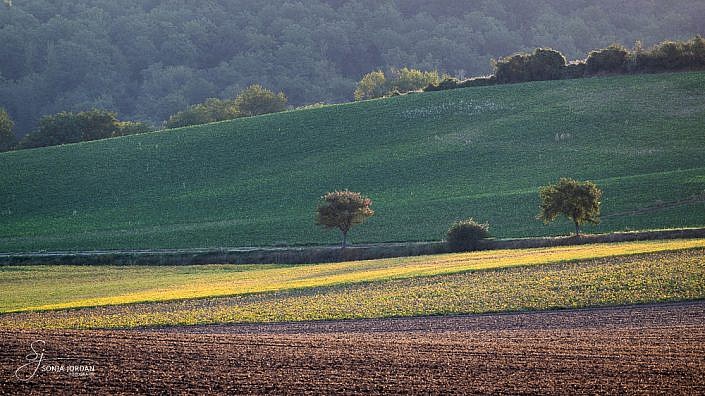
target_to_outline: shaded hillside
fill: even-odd
[[[312,103],[349,101],[359,77],[375,69],[406,66],[466,77],[489,73],[491,59],[540,47],[553,47],[572,59],[582,58],[590,50],[617,42],[630,47],[639,39],[645,47],[667,39],[686,39],[704,33],[705,3],[699,0],[472,0],[389,0],[385,1],[317,0],[215,0],[205,1],[157,0],[82,0],[70,1],[16,0],[10,8],[0,4],[0,106],[8,110],[21,136],[35,127],[41,116],[64,111],[88,110],[96,107],[118,112],[119,119],[142,120],[158,125],[172,114],[209,97],[231,98],[251,83],[261,83],[276,91],[283,90],[293,105]]]

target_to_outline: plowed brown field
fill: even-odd
[[[705,301],[695,302],[614,308],[532,313],[255,325],[211,326],[124,331],[60,331],[0,330],[0,393],[25,394],[53,392],[102,394],[109,393],[460,393],[654,393],[705,394]],[[16,377],[16,370],[35,356],[29,345],[42,339],[44,355],[38,371],[30,380],[24,382]],[[78,378],[74,373],[44,371],[50,366],[90,365],[96,370]],[[28,377],[36,365],[36,361],[17,373],[22,378]]]

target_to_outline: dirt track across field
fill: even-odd
[[[123,331],[52,331],[0,330],[0,393],[24,394],[53,392],[68,393],[376,393],[550,393],[555,394],[634,393],[705,394],[705,301],[644,306],[532,313],[256,325],[211,326]],[[36,357],[30,346],[33,342],[38,353],[45,351],[37,374],[27,381],[17,379],[31,376],[36,360],[16,373],[16,369]],[[76,374],[70,366],[86,366],[95,370]]]

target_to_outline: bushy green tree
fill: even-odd
[[[478,223],[473,219],[471,218],[453,223],[447,232],[446,241],[451,249],[454,251],[461,251],[476,250],[479,244],[479,241],[490,237],[489,228],[489,224],[485,223]]]
[[[404,67],[402,68],[392,68],[388,75],[381,71],[374,71],[367,74],[359,81],[354,92],[354,100],[361,100],[377,98],[400,93],[405,93],[422,89],[429,86],[438,84],[441,79],[437,71],[425,71]]]
[[[539,189],[540,203],[540,212],[537,218],[547,223],[554,221],[557,217],[563,215],[574,223],[575,227],[576,236],[580,236],[580,226],[585,223],[599,224],[600,210],[600,200],[603,192],[593,183],[589,181],[581,182],[568,178],[561,178],[558,183],[552,185],[544,186]]]
[[[530,54],[522,53],[503,58],[495,62],[495,76],[498,83],[514,83],[530,81],[553,80],[562,78],[563,74],[563,69],[566,65],[566,58],[559,52],[552,49],[537,48],[534,52]]]
[[[342,191],[336,191],[327,193],[322,197],[322,201],[318,206],[316,213],[316,224],[320,225],[326,228],[338,228],[342,234],[342,247],[345,247],[347,243],[347,235],[350,229],[354,226],[362,223],[368,218],[374,215],[374,211],[371,207],[372,202],[370,198],[363,196],[360,192]]]
[[[69,143],[75,143],[81,141],[82,129],[81,121],[77,114],[69,112],[62,112],[57,114],[41,117],[38,129],[26,135],[20,142],[19,146],[22,148],[32,148],[59,145]]]
[[[103,139],[126,134],[131,131],[135,132],[144,131],[148,128],[146,124],[138,123],[123,124],[117,118],[116,113],[100,109],[95,109],[76,113],[68,112],[62,112],[54,115],[46,116],[42,118],[38,129],[26,135],[19,143],[19,148],[32,148]]]
[[[403,67],[405,68],[397,69],[393,68],[391,72],[392,76],[390,84],[392,92],[395,90],[401,93],[409,92],[419,90],[433,84],[438,84],[441,79],[437,71],[425,71]]]
[[[287,99],[283,91],[276,94],[272,91],[258,84],[255,84],[248,87],[237,96],[234,102],[234,105],[240,115],[245,116],[253,116],[283,111],[286,109]]]
[[[357,101],[377,98],[385,96],[389,90],[385,74],[381,71],[374,71],[364,75],[362,79],[359,82],[354,92],[354,99]]]
[[[638,51],[634,56],[635,60],[632,66],[635,72],[656,72],[671,71],[694,70],[701,70],[705,69],[705,40],[702,36],[697,36],[692,39],[687,41],[666,41],[658,44],[649,50],[643,51]]]
[[[614,44],[606,48],[590,52],[586,60],[586,64],[587,72],[591,74],[606,73],[621,73],[626,71],[629,54],[628,50],[622,46]]]
[[[0,108],[0,152],[11,150],[16,146],[17,142],[16,136],[13,131],[14,123],[7,112],[2,108]]]
[[[80,141],[89,141],[103,139],[111,137],[121,128],[115,112],[99,109],[93,109],[93,110],[81,112],[75,114],[80,134]]]

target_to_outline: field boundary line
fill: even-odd
[[[365,244],[350,246],[343,249],[337,246],[289,247],[257,247],[221,248],[113,250],[69,252],[65,251],[17,253],[0,253],[0,266],[19,265],[189,265],[212,264],[305,264],[365,260],[452,253],[444,241]],[[537,248],[605,243],[658,240],[705,238],[705,227],[662,230],[654,230],[583,235],[579,237],[549,237],[506,239],[490,239],[481,241],[478,250],[516,249]]]

